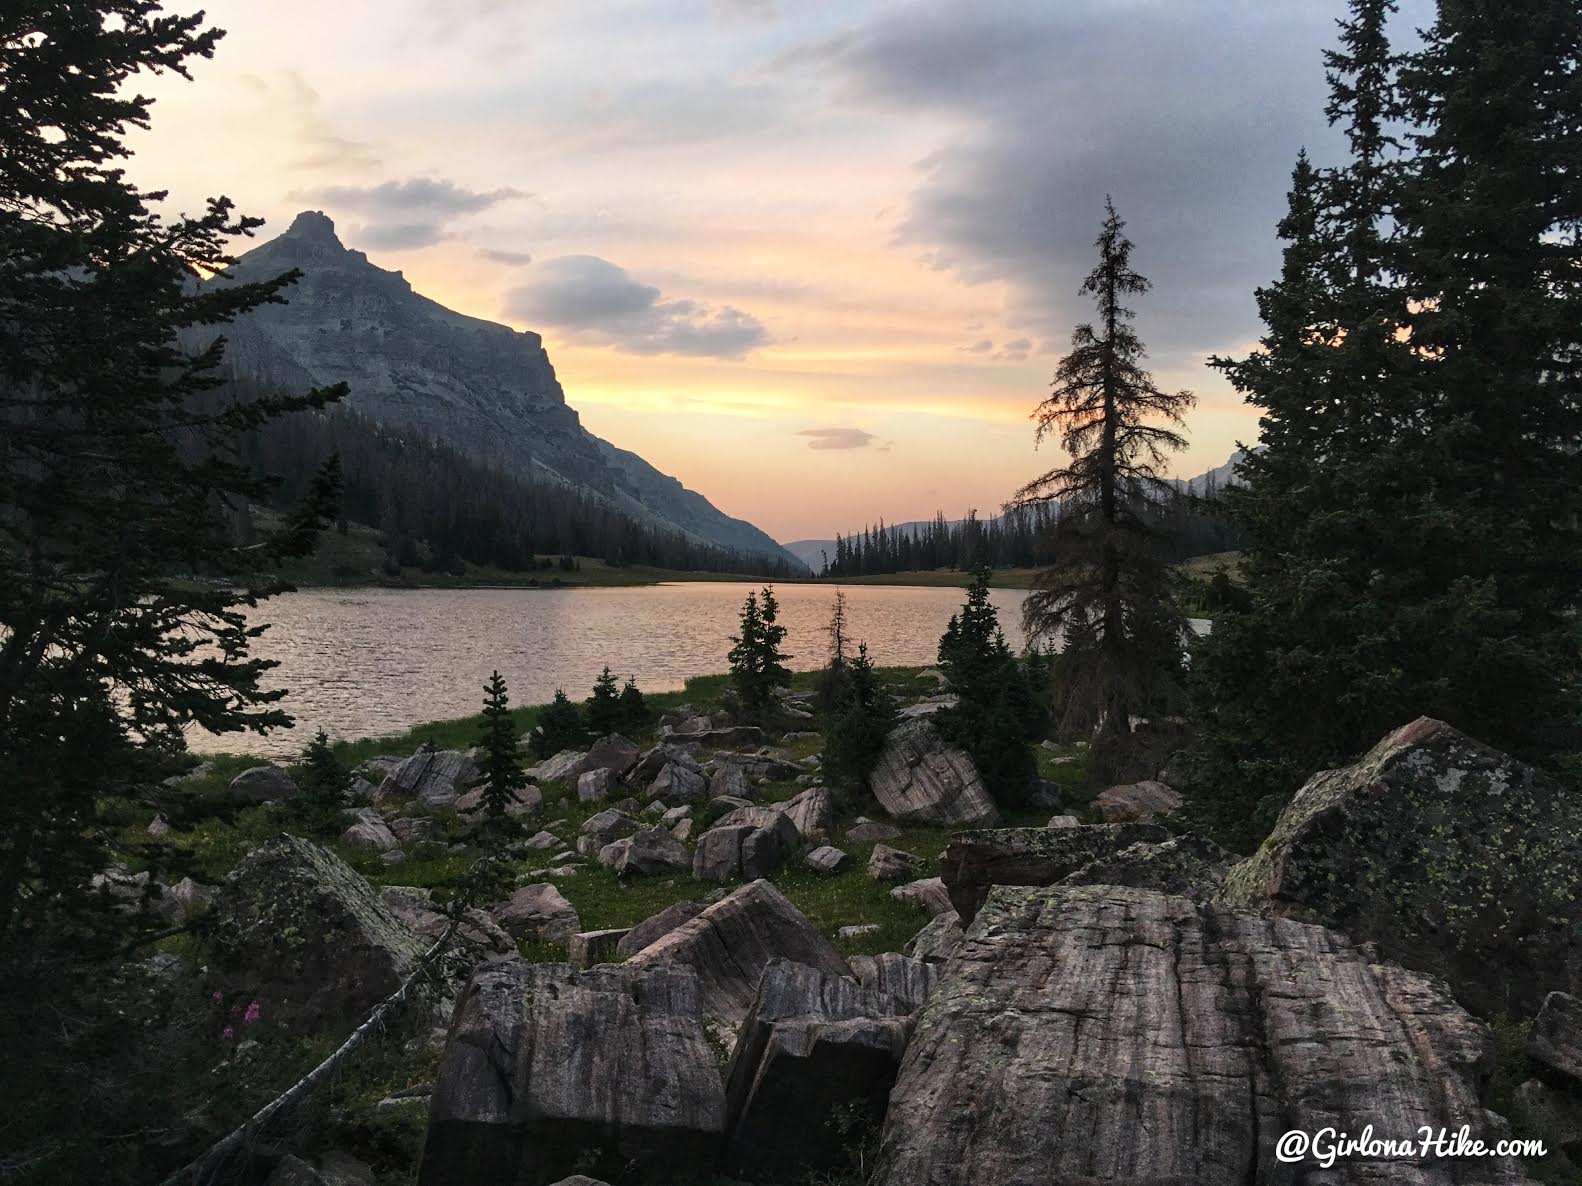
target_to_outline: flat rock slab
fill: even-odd
[[[1508,1125],[1478,1104],[1479,1084],[1492,1066],[1493,1042],[1486,1028],[1457,1005],[1440,980],[1372,961],[1345,936],[1326,928],[1124,887],[995,888],[920,1014],[890,1101],[872,1186],[1089,1186],[1099,1183],[1469,1186],[1515,1186],[1529,1182],[1518,1164],[1501,1159],[1343,1160],[1324,1173],[1315,1162],[1286,1166],[1276,1161],[1275,1144],[1287,1130],[1373,1125],[1377,1135],[1412,1140],[1422,1126],[1454,1130],[1463,1125],[1489,1144],[1508,1136]]]
[[[739,889],[630,957],[625,967],[685,967],[697,972],[699,997],[706,1015],[732,1028],[740,1024],[749,1012],[763,968],[774,958],[787,959],[838,976],[850,976],[851,969],[827,938],[770,882],[759,879]]]
[[[617,944],[616,953],[623,958],[633,955],[684,923],[696,917],[704,910],[704,903],[684,901],[674,903],[655,915],[649,917],[630,930]]]
[[[970,922],[994,885],[1051,886],[1093,861],[1110,857],[1137,842],[1159,843],[1169,839],[1169,832],[1154,824],[1084,825],[1065,829],[1031,828],[987,829],[954,833],[941,860],[941,876],[952,902],[964,923]]]
[[[1447,978],[1461,1001],[1482,1016],[1536,1014],[1550,990],[1582,995],[1582,798],[1539,771],[1468,737],[1442,722],[1425,717],[1388,735],[1354,766],[1316,774],[1297,792],[1259,852],[1231,870],[1222,900],[1337,927],[1358,939],[1377,943],[1387,958]]]
[[[377,798],[399,800],[418,799],[431,809],[453,805],[471,783],[476,780],[480,772],[477,762],[477,751],[421,750],[390,769],[377,792]]]
[[[1156,780],[1145,780],[1137,782],[1112,786],[1099,793],[1094,800],[1094,806],[1106,822],[1151,821],[1157,816],[1175,814],[1184,804],[1183,796],[1166,784]]]
[[[428,1132],[418,1176],[419,1186],[456,1186],[461,1183],[544,1183],[587,1169],[609,1178],[684,1165],[705,1174],[714,1161],[726,1114],[719,1070],[699,1022],[696,978],[685,968],[598,968],[581,973],[564,964],[533,964],[513,958],[481,966],[459,1000],[434,1084]]]

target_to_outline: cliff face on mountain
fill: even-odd
[[[303,277],[285,293],[288,301],[255,309],[227,330],[228,358],[237,375],[297,389],[345,381],[350,387],[349,408],[389,427],[414,429],[510,472],[578,488],[650,525],[678,530],[701,541],[780,558],[800,571],[800,562],[752,524],[726,515],[704,498],[630,452],[589,433],[567,402],[539,335],[459,314],[417,293],[400,273],[383,270],[339,241],[332,221],[320,212],[302,212],[286,232],[244,254],[232,272],[239,281],[262,280],[296,268]]]

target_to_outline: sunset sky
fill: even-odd
[[[222,192],[281,232],[299,209],[324,209],[344,240],[452,309],[542,333],[570,403],[590,427],[782,540],[827,536],[868,522],[996,510],[1015,486],[1059,459],[1052,446],[1035,453],[1029,417],[1076,322],[1090,315],[1076,291],[1091,264],[1105,193],[1112,194],[1155,290],[1137,304],[1159,381],[1199,393],[1178,475],[1211,469],[1257,430],[1255,417],[1203,360],[1245,350],[1259,333],[1253,293],[1279,266],[1274,230],[1297,149],[1332,159],[1337,135],[1325,127],[1322,50],[1330,45],[1340,0],[1046,0],[1042,3],[822,3],[817,0],[333,0],[214,0],[206,11],[229,34],[192,82],[154,78],[140,88],[158,99],[152,133],[135,137],[134,176],[187,210]],[[1405,0],[1400,35],[1427,19],[1425,0]]]

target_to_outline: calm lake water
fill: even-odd
[[[514,704],[547,702],[559,686],[580,701],[606,663],[618,677],[635,676],[643,691],[679,690],[687,677],[724,671],[742,603],[752,584],[680,583],[648,587],[603,589],[315,590],[286,595],[264,604],[257,619],[271,623],[256,652],[281,663],[271,674],[270,685],[292,690],[283,705],[297,718],[297,728],[270,734],[193,735],[192,749],[280,755],[298,753],[316,728],[342,740],[399,733],[426,721],[466,716],[480,710],[483,684],[495,667],[505,676]],[[866,641],[873,659],[881,665],[923,665],[935,662],[938,638],[965,595],[960,588],[846,585],[851,638]],[[826,655],[826,627],[835,586],[787,585],[776,588],[793,670],[821,667]],[[1020,608],[1025,591],[995,589],[991,594],[1009,642],[1021,647]]]

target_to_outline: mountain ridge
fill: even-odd
[[[244,253],[229,272],[209,283],[267,279],[296,268],[302,277],[284,293],[285,303],[261,306],[226,328],[228,363],[238,376],[291,389],[347,382],[347,407],[390,428],[416,430],[501,469],[584,490],[639,521],[680,532],[698,541],[779,559],[799,571],[803,563],[753,524],[730,516],[638,455],[588,432],[567,400],[539,335],[456,312],[417,292],[399,271],[384,270],[339,240],[332,220],[319,211],[303,211],[283,233]]]

